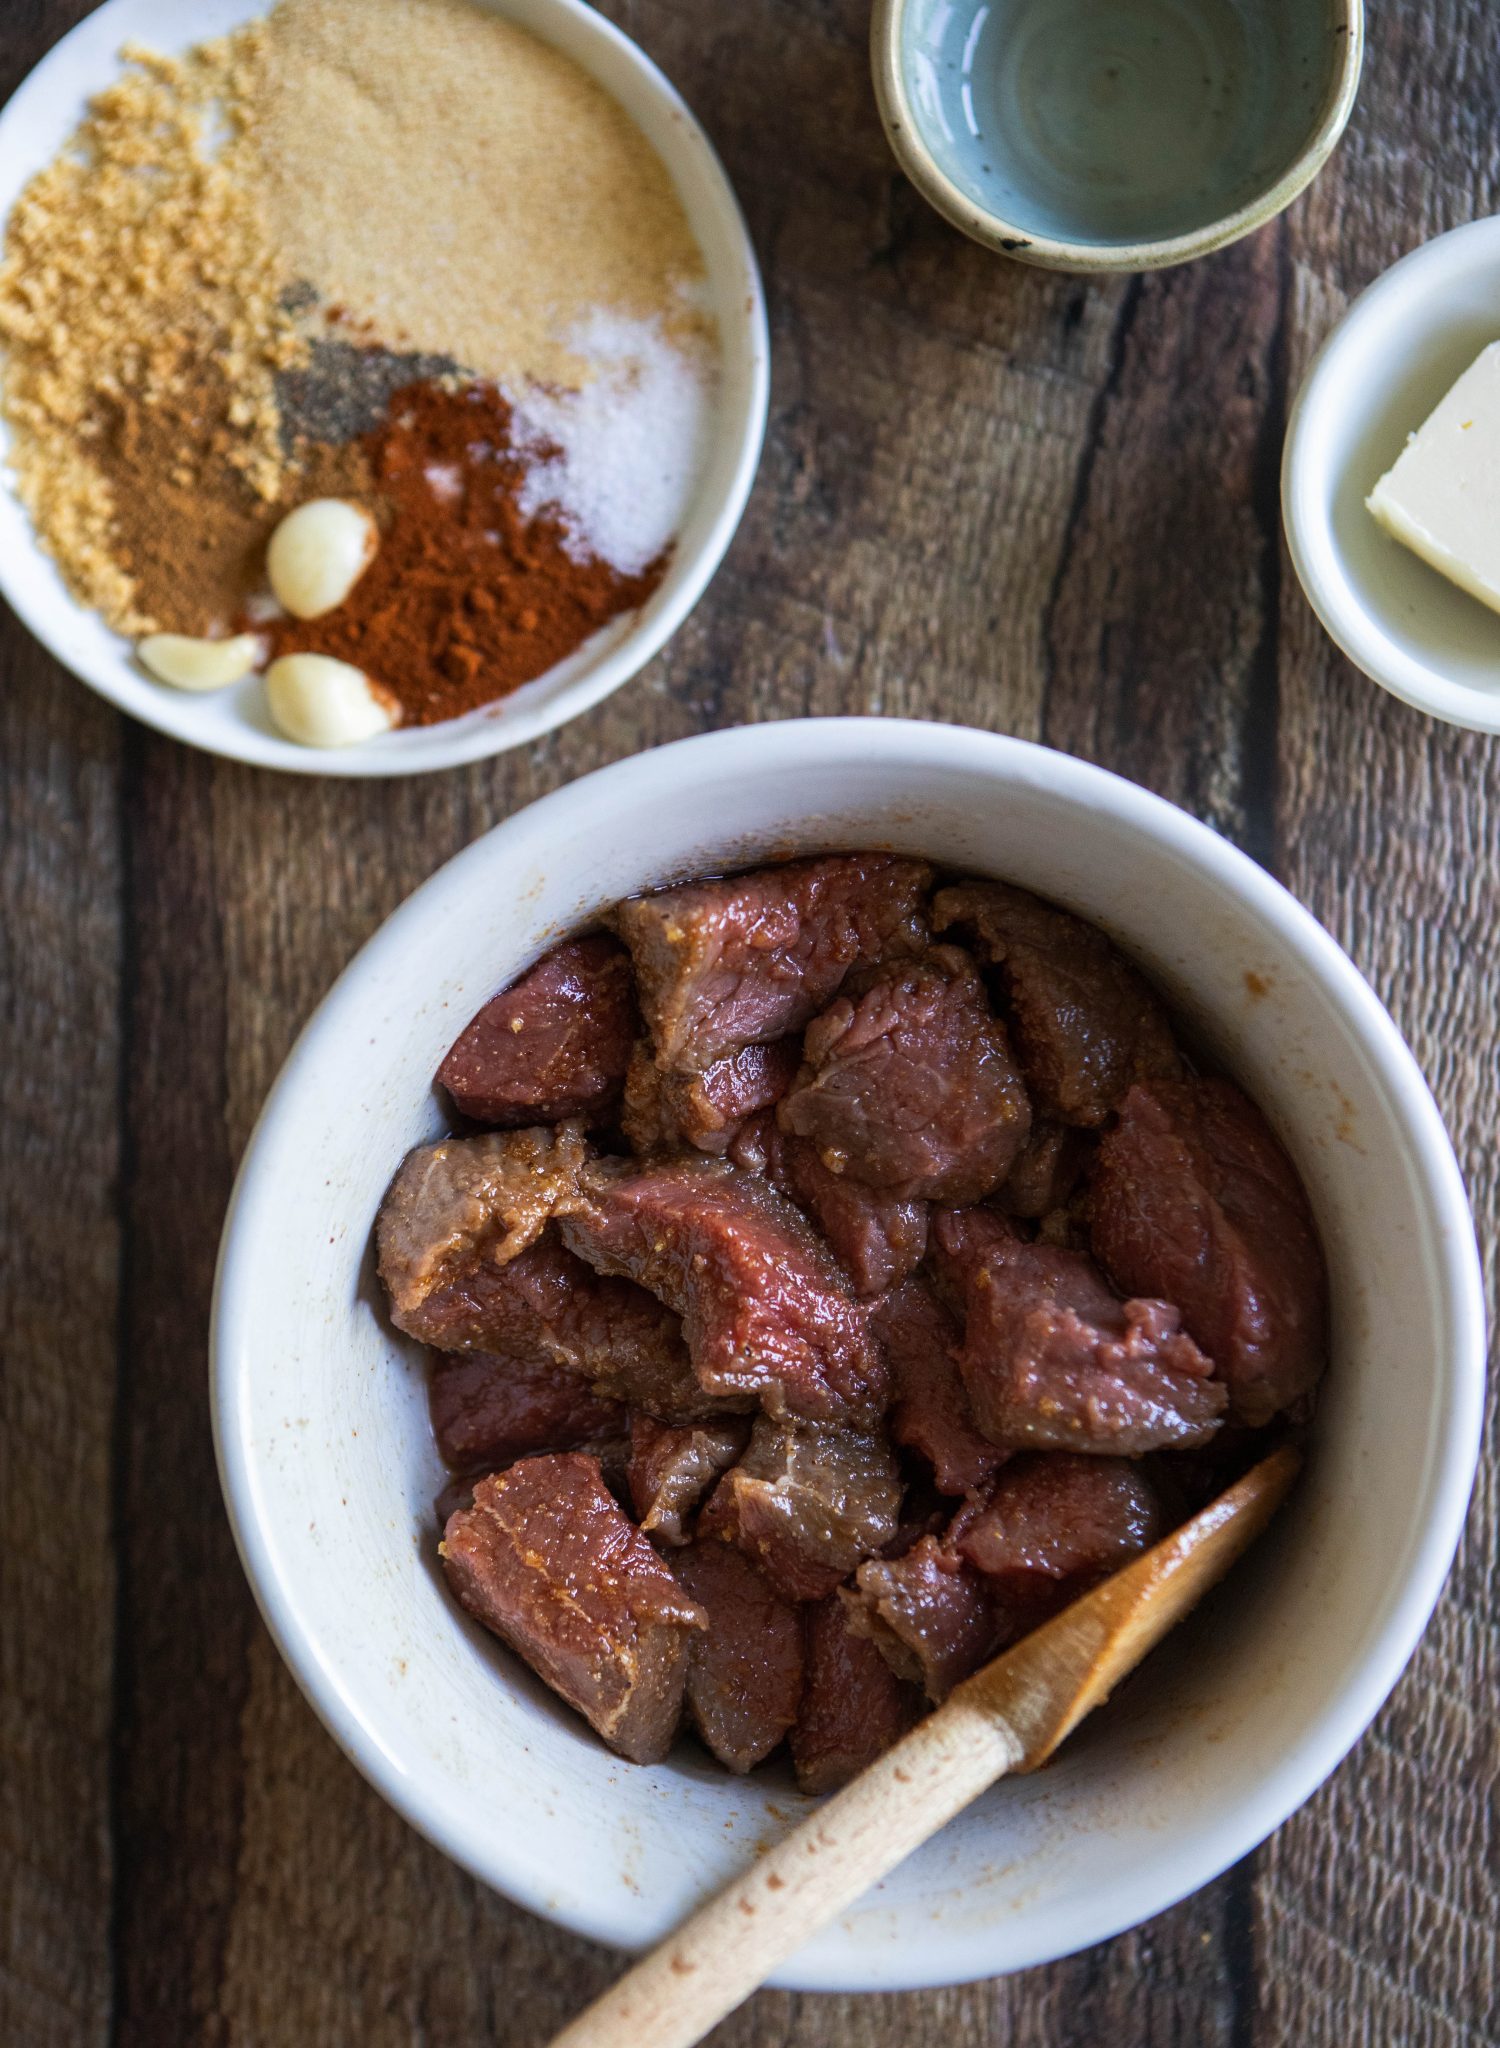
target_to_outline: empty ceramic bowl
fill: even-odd
[[[1310,602],[1329,635],[1363,672],[1410,705],[1453,724],[1500,733],[1500,617],[1391,537],[1368,510],[1365,498],[1453,383],[1486,346],[1500,338],[1500,218],[1491,218],[1443,234],[1398,262],[1359,298],[1320,350],[1293,406],[1283,461],[1283,515],[1292,559]]]
[[[1321,168],[1344,129],[1354,102],[1362,58],[1363,0],[1116,0],[876,0],[872,31],[873,70],[881,114],[897,158],[923,195],[954,224],[982,243],[1030,263],[1067,270],[1132,271],[1176,264],[1230,243],[1281,212]]]

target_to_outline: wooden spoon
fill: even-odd
[[[1184,1525],[956,1688],[944,1704],[753,1864],[554,2038],[556,2048],[691,2048],[817,1930],[851,1904],[998,1778],[1039,1768],[1081,1721],[1230,1567],[1266,1525],[1283,1499],[1301,1462],[1295,1450],[1284,1446]]]

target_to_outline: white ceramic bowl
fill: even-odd
[[[443,1477],[428,1432],[420,1360],[382,1321],[368,1243],[386,1181],[406,1149],[442,1126],[430,1075],[471,1011],[554,938],[620,896],[676,878],[788,851],[887,845],[1041,889],[1119,933],[1274,1119],[1308,1180],[1332,1264],[1337,1336],[1309,1467],[1279,1525],[1218,1595],[1039,1777],[1000,1785],[794,1960],[779,1981],[805,1988],[896,1988],[974,1979],[1072,1952],[1159,1911],[1245,1854],[1316,1788],[1365,1728],[1409,1657],[1448,1569],[1472,1480],[1481,1404],[1485,1319],[1465,1188],[1425,1082],[1377,999],[1333,941],[1275,882],[1199,822],[1102,770],[1028,744],[950,727],[879,719],[758,725],[681,742],[590,775],[514,816],[446,865],[368,943],[313,1018],[265,1106],[226,1223],[214,1320],[215,1424],[229,1511],[267,1622],[310,1700],[346,1753],[406,1818],[472,1872],[537,1912],[615,1945],[648,1943],[805,1808],[779,1771],[734,1781],[688,1745],[657,1769],[622,1764],[446,1596],[437,1572],[432,1502]]]
[[[1366,509],[1365,498],[1453,382],[1486,345],[1500,337],[1500,217],[1453,229],[1404,257],[1364,292],[1322,346],[1294,403],[1285,446],[1281,487],[1284,519],[1292,559],[1309,600],[1330,637],[1364,673],[1413,707],[1453,724],[1500,733],[1500,618],[1389,536]]]
[[[317,775],[392,776],[454,767],[527,743],[594,705],[637,673],[663,647],[702,595],[738,526],[758,463],[768,403],[769,345],[758,267],[736,198],[712,147],[673,86],[631,41],[583,0],[481,0],[563,51],[600,82],[630,114],[670,171],[705,258],[708,306],[719,323],[721,373],[711,445],[667,575],[641,611],[610,626],[570,658],[501,702],[439,725],[405,729],[347,749],[314,750],[285,739],[270,723],[259,677],[206,697],[179,692],[151,679],[135,664],[130,647],[72,598],[11,489],[0,486],[0,594],[57,659],[121,710],[193,746],[258,765]],[[0,113],[0,220],[33,174],[56,154],[81,118],[87,98],[119,74],[118,51],[129,40],[175,53],[267,11],[253,0],[109,0],[56,45]],[[0,459],[9,440],[0,422]]]

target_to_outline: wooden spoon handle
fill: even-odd
[[[823,1925],[855,1901],[992,1783],[1023,1761],[1024,1747],[1005,1719],[960,1694],[954,1696],[693,1915],[673,1937],[648,1955],[555,2038],[552,2048],[616,2048],[649,2042],[652,2048],[690,2048]]]

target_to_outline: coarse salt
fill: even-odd
[[[596,375],[580,390],[561,392],[531,388],[514,402],[516,442],[524,450],[551,450],[532,465],[520,488],[520,509],[528,518],[548,510],[566,527],[568,552],[578,559],[601,558],[625,575],[639,574],[663,553],[680,531],[696,486],[706,448],[712,390],[708,369],[666,337],[659,321],[597,310],[567,336],[568,346],[595,367]]]

